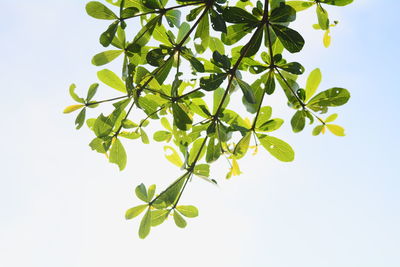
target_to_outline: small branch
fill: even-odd
[[[102,103],[114,101],[122,99],[127,98],[130,96],[128,95],[124,96],[108,99],[106,100],[104,100],[94,102],[90,102],[84,105],[88,107],[89,106],[100,104]]]

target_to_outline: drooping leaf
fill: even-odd
[[[118,138],[115,138],[113,142],[110,150],[110,154],[109,159],[110,163],[114,163],[118,165],[120,171],[121,171],[126,167],[127,159],[127,155],[125,150],[122,144]]]
[[[185,228],[187,225],[187,223],[183,217],[176,211],[174,211],[173,215],[174,221],[177,226],[181,228]]]
[[[139,237],[142,239],[146,238],[150,232],[151,228],[152,217],[152,213],[151,213],[150,209],[148,209],[141,221],[139,229]]]

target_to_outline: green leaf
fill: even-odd
[[[184,131],[188,130],[192,123],[192,120],[187,113],[187,112],[184,111],[179,104],[174,103],[172,104],[172,108],[174,119],[174,125],[176,125],[179,129]]]
[[[86,99],[87,103],[88,102],[93,98],[96,93],[99,86],[99,84],[97,83],[92,84],[90,87],[89,87]]]
[[[206,164],[200,164],[196,165],[193,171],[194,174],[202,178],[206,178],[209,177],[210,173],[210,165]]]
[[[93,130],[95,133],[97,137],[103,137],[108,136],[111,132],[113,127],[113,123],[109,117],[106,117],[102,114],[100,114],[98,118],[96,120],[93,126]]]
[[[294,152],[290,145],[283,141],[275,137],[260,134],[256,134],[263,147],[273,156],[279,160],[285,162],[290,162],[294,160]]]
[[[180,168],[183,166],[183,162],[179,156],[179,155],[175,149],[173,147],[169,146],[164,146],[164,152],[166,152],[165,156],[167,159],[169,161]]]
[[[126,167],[127,159],[127,155],[125,150],[122,144],[118,138],[115,138],[112,144],[110,151],[109,161],[110,163],[114,163],[118,165],[120,171],[121,171]]]
[[[107,69],[100,70],[102,71],[97,72],[97,76],[99,80],[103,82],[105,84],[121,92],[126,93],[127,93],[125,85],[123,81],[113,72]]]
[[[128,19],[133,17],[141,11],[138,8],[134,7],[129,7],[127,8],[122,10],[121,14],[121,18],[124,19]]]
[[[179,30],[176,41],[178,44],[183,41],[183,40],[186,36],[190,30],[191,28],[189,24],[185,22],[180,25]]]
[[[291,124],[293,132],[298,133],[296,132],[300,132],[304,129],[305,125],[305,118],[306,116],[304,112],[305,111],[299,110],[294,115],[291,120]]]
[[[292,7],[288,5],[283,5],[285,4],[279,6],[279,7],[272,10],[270,16],[269,21],[273,23],[280,23],[291,22],[295,21],[296,17],[296,10]]]
[[[83,125],[85,121],[86,112],[86,108],[83,108],[76,118],[75,122],[76,128],[76,129],[80,129]]]
[[[283,64],[285,65],[280,65],[279,67],[288,72],[293,74],[300,75],[304,73],[304,68],[300,63],[296,62],[290,62],[292,63]]]
[[[172,133],[167,131],[158,131],[154,133],[153,138],[155,141],[160,142],[166,141],[168,142],[170,141],[172,137]]]
[[[148,206],[147,204],[142,204],[144,205],[141,205],[131,208],[126,211],[125,218],[128,220],[132,219],[136,217],[142,213]]]
[[[272,108],[269,106],[265,106],[261,108],[259,114],[255,127],[257,129],[262,125],[268,121],[270,120],[272,113]]]
[[[251,32],[251,28],[250,28],[244,24],[236,24],[227,27],[227,33],[222,33],[221,38],[222,42],[227,45],[232,45],[236,43],[249,33]]]
[[[168,218],[169,212],[168,210],[155,210],[150,212],[152,213],[151,218],[152,218],[151,225],[153,227],[157,226],[161,224]]]
[[[187,226],[187,222],[185,220],[178,212],[174,211],[173,215],[174,221],[177,226],[181,228],[185,228]]]
[[[238,24],[239,23],[245,23],[253,25],[259,22],[258,18],[249,13],[243,9],[238,7],[225,7],[222,14],[226,22]]]
[[[313,130],[312,134],[315,136],[319,135],[325,126],[323,125],[320,125],[316,126]]]
[[[353,2],[353,0],[321,0],[320,2],[331,5],[340,6],[345,6]]]
[[[276,130],[280,128],[282,125],[284,121],[282,119],[276,118],[267,121],[257,128],[257,131],[262,132],[271,132]]]
[[[76,102],[84,104],[85,103],[84,99],[79,97],[75,92],[76,86],[75,84],[71,84],[69,88],[69,91],[70,95]]]
[[[204,138],[199,138],[201,139],[198,139],[194,142],[190,151],[189,156],[188,162],[189,166],[191,166],[198,155],[197,161],[201,159],[204,155],[206,151],[206,149],[204,149],[203,142],[204,142]],[[200,150],[201,148],[201,152]]]
[[[327,11],[324,9],[319,5],[317,5],[317,9],[316,9],[318,21],[319,25],[322,30],[326,30],[329,29],[329,20]]]
[[[101,3],[96,1],[92,1],[88,3],[87,2],[86,8],[87,14],[92,17],[97,19],[112,20],[118,19],[118,16],[112,11],[104,5]]]
[[[274,24],[272,25],[271,25],[276,35],[283,45],[289,52],[294,53],[301,51],[303,47],[305,42],[303,38],[298,32],[287,27],[282,25]]]
[[[327,117],[325,120],[326,123],[331,122],[333,122],[338,116],[338,114],[334,113],[336,114],[333,114]]]
[[[84,106],[86,105],[80,104],[76,105],[71,105],[65,108],[63,112],[65,114],[67,114],[82,108],[82,107],[86,107]]]
[[[306,84],[306,89],[305,87],[306,93],[306,97],[305,101],[308,101],[315,93],[321,81],[322,77],[322,76],[321,72],[319,68],[315,68],[309,75]]]
[[[147,191],[145,185],[142,183],[135,188],[135,193],[138,198],[143,201],[147,203],[150,201],[148,197]]]
[[[249,131],[237,144],[235,147],[233,154],[234,154],[236,159],[240,159],[245,156],[248,150],[250,142],[252,132]]]
[[[302,11],[306,9],[307,9],[315,4],[314,2],[306,1],[289,1],[285,3],[285,4],[290,6],[294,8],[297,12]]]
[[[177,28],[181,26],[180,25],[181,12],[178,10],[170,10],[165,13],[165,16],[170,27],[176,26]]]
[[[120,55],[124,51],[122,50],[111,50],[103,52],[102,52],[95,55],[92,60],[92,64],[96,66],[101,66],[106,64],[112,61]]]
[[[180,205],[182,206],[177,206],[176,209],[184,216],[190,218],[194,218],[198,216],[198,210],[195,206],[189,205]]]
[[[226,79],[227,75],[226,73],[219,73],[217,74],[212,74],[208,77],[202,77],[200,80],[200,87],[207,91],[212,91],[217,89],[223,82]]]
[[[140,136],[143,144],[149,144],[150,142],[150,141],[147,134],[146,133],[141,127],[140,130]]]
[[[150,186],[149,186],[147,194],[148,194],[148,199],[150,202],[153,198],[155,194],[156,189],[156,185],[154,184]]]
[[[258,28],[254,34],[252,41],[247,44],[242,48],[240,53],[243,54],[244,54],[245,57],[250,57],[255,55],[259,50],[262,42],[263,32],[263,28],[261,27],[259,28]]]
[[[102,33],[100,37],[100,42],[104,47],[108,47],[112,42],[118,29],[119,21],[116,21],[110,25],[105,32]]]
[[[142,239],[146,238],[150,232],[151,228],[152,216],[152,214],[149,208],[146,213],[142,219],[140,224],[139,231],[139,237]]]
[[[341,127],[341,126],[333,124],[326,124],[327,127],[330,132],[337,136],[345,136],[345,132],[344,128]]]
[[[314,111],[319,111],[326,112],[327,107],[334,107],[343,105],[347,103],[350,97],[350,93],[345,89],[341,88],[337,88],[335,87],[322,92],[313,97],[306,105]]]
[[[256,102],[256,101],[253,90],[249,84],[240,79],[236,79],[237,82],[243,93],[244,97],[248,103],[255,104]]]

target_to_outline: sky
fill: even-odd
[[[58,267],[159,266],[206,266],[237,267],[241,266],[308,267],[400,267],[400,237],[399,124],[398,100],[400,95],[397,84],[399,55],[397,49],[400,40],[397,23],[399,2],[394,0],[379,1],[357,0],[347,8],[329,8],[330,17],[340,20],[340,24],[332,30],[332,46],[326,50],[322,45],[322,34],[310,28],[315,19],[313,12],[300,15],[294,27],[304,34],[307,44],[300,54],[291,56],[304,64],[307,74],[316,67],[322,68],[323,80],[320,88],[345,87],[351,91],[352,97],[348,104],[340,108],[337,123],[345,127],[347,136],[339,138],[329,134],[313,138],[310,127],[299,134],[292,134],[288,122],[278,133],[296,149],[296,160],[292,163],[280,163],[265,152],[241,161],[242,175],[225,182],[220,170],[228,167],[222,163],[213,174],[220,182],[219,188],[194,179],[182,198],[183,204],[195,204],[200,209],[200,217],[188,220],[187,229],[177,229],[171,220],[153,230],[148,239],[140,240],[137,235],[139,220],[125,221],[125,209],[140,204],[134,195],[134,187],[141,183],[165,186],[181,173],[164,159],[161,144],[146,146],[134,141],[126,144],[129,159],[127,169],[122,172],[88,147],[92,134],[86,129],[75,131],[72,116],[62,115],[63,108],[73,103],[68,94],[68,85],[75,81],[82,93],[96,78],[97,67],[90,65],[91,56],[103,50],[97,42],[98,36],[106,25],[87,16],[84,11],[85,1],[22,0],[18,1],[1,1],[0,46],[2,53],[0,64],[1,104],[2,121],[0,135],[2,142],[0,181],[0,266],[15,267]],[[289,122],[290,114],[282,101],[273,112]],[[104,86],[100,90],[106,94],[109,89]]]

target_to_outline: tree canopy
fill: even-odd
[[[297,83],[297,77],[304,74],[305,68],[298,62],[287,61],[284,57],[286,53],[299,53],[305,44],[303,36],[289,25],[296,20],[297,13],[309,8],[315,8],[317,23],[313,27],[324,32],[323,43],[327,48],[331,42],[330,29],[339,22],[329,20],[327,9],[331,6],[346,6],[354,0],[326,0],[304,1],[266,0],[264,2],[251,0],[239,1],[213,0],[106,0],[107,4],[95,1],[86,4],[87,14],[96,19],[110,21],[110,25],[100,34],[99,42],[106,50],[93,56],[92,65],[103,66],[119,57],[123,63],[120,70],[114,71],[104,68],[96,73],[101,83],[115,90],[118,95],[112,99],[94,100],[100,83],[94,83],[89,87],[85,96],[77,95],[74,84],[70,85],[69,92],[76,104],[66,107],[64,113],[79,111],[75,121],[76,128],[80,129],[85,123],[95,136],[89,145],[91,149],[106,156],[109,162],[116,164],[121,171],[127,166],[127,155],[123,144],[135,138],[146,144],[150,143],[148,124],[156,124],[160,128],[151,135],[156,142],[163,142],[166,159],[182,170],[182,175],[176,179],[166,188],[156,194],[156,185],[138,185],[135,190],[136,195],[143,204],[128,209],[125,216],[130,220],[142,214],[138,237],[145,238],[150,232],[151,228],[162,224],[170,215],[178,227],[184,228],[187,224],[186,219],[199,216],[196,206],[180,204],[183,192],[193,177],[202,179],[212,184],[218,184],[210,175],[210,164],[224,156],[228,161],[229,167],[226,179],[242,174],[238,163],[251,149],[256,153],[261,146],[279,161],[290,162],[294,160],[295,154],[291,146],[273,134],[284,123],[284,119],[272,117],[272,108],[265,104],[265,99],[279,89],[283,90],[288,107],[294,112],[290,124],[294,133],[302,132],[308,124],[316,124],[312,131],[313,135],[323,134],[327,130],[338,136],[344,136],[344,128],[333,123],[339,115],[335,113],[326,115],[331,109],[346,104],[351,96],[347,89],[335,87],[319,90],[322,75],[318,67],[310,72],[304,86]],[[105,104],[112,104],[112,112],[108,114],[98,113],[97,117],[86,119],[86,110],[98,108]],[[244,118],[229,102],[232,97],[240,97],[245,109],[252,119]]]

